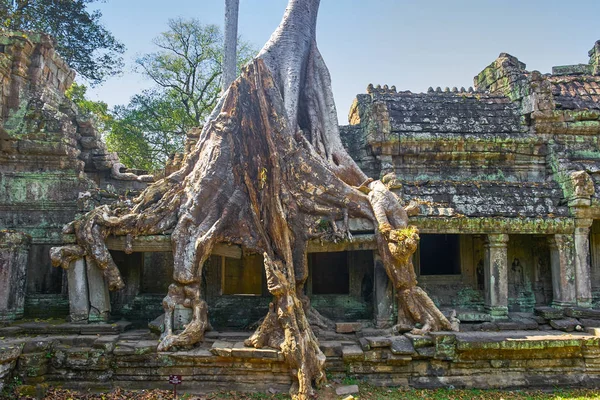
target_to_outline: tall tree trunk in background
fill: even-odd
[[[208,308],[201,292],[202,269],[215,244],[223,242],[241,245],[246,250],[263,255],[268,288],[273,297],[267,316],[254,334],[246,341],[246,345],[257,347],[270,346],[281,350],[295,380],[290,392],[294,399],[307,399],[314,393],[312,383],[323,383],[325,358],[309,321],[314,313],[304,293],[304,286],[308,277],[307,250],[309,240],[322,236],[322,219],[330,220],[333,235],[349,235],[347,223],[350,217],[366,218],[374,222],[379,251],[398,294],[401,325],[422,325],[416,333],[452,327],[423,290],[418,288],[411,258],[417,246],[418,230],[408,225],[407,213],[385,182],[368,180],[342,146],[329,73],[316,45],[316,25],[319,0],[290,0],[281,24],[255,59],[229,87],[206,123],[195,147],[186,157],[180,170],[148,187],[131,205],[125,202],[97,208],[71,224],[66,230],[75,233],[81,250],[103,270],[112,289],[122,288],[124,284],[105,243],[108,235],[126,235],[129,242],[133,236],[171,232],[174,260],[174,281],[163,303],[168,319],[177,304],[193,309],[193,318],[182,333],[175,335],[169,323],[159,346],[160,351],[201,341],[208,324]],[[65,255],[73,254],[73,247],[62,252],[54,250],[53,263],[66,265]]]
[[[229,87],[236,77],[237,46],[238,26],[238,22],[239,0],[225,0],[225,18],[224,41],[223,71],[222,80],[222,92],[225,92]]]

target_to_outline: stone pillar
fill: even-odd
[[[67,271],[67,276],[70,312],[70,321],[76,323],[84,322],[87,323],[89,314],[89,297],[87,277],[86,266],[85,260],[81,258],[70,263],[69,269]]]
[[[590,259],[590,247],[589,234],[593,219],[583,219],[577,218],[575,221],[574,244],[575,254],[575,273],[576,295],[576,302],[577,306],[585,308],[592,308],[591,272]]]
[[[86,269],[88,282],[89,300],[90,307],[89,318],[89,322],[105,322],[109,320],[111,310],[108,286],[102,270],[99,269],[94,261],[88,257],[86,257]]]
[[[564,234],[556,234],[548,238],[551,258],[551,267],[553,294],[553,298],[552,305],[559,308],[566,307],[573,307],[576,303],[575,271],[574,250],[574,243],[573,236]]]
[[[31,237],[23,233],[12,231],[2,231],[0,234],[0,322],[13,321],[23,317],[26,291],[26,276],[28,257]]]
[[[374,305],[374,314],[375,324],[377,328],[386,328],[394,325],[393,315],[394,303],[394,293],[392,284],[387,274],[382,260],[378,253],[374,250],[374,289],[373,293]]]
[[[176,331],[184,330],[186,326],[192,321],[193,315],[193,310],[180,304],[176,304],[173,314],[173,329]]]
[[[484,264],[485,310],[493,317],[501,318],[508,316],[508,265],[507,252],[508,234],[488,234],[484,246],[485,251]]]

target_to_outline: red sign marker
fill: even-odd
[[[177,391],[176,389],[177,385],[181,384],[182,382],[182,376],[180,375],[170,375],[169,378],[169,383],[173,385],[174,387],[174,398],[177,399]]]

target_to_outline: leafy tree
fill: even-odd
[[[74,82],[66,92],[65,95],[78,106],[79,111],[85,115],[95,119],[96,123],[96,127],[104,137],[110,130],[114,122],[114,118],[108,107],[107,103],[100,101],[94,101],[90,100],[86,97],[87,89],[85,85]]]
[[[138,71],[154,82],[154,87],[133,97],[128,105],[115,108],[116,121],[111,132],[106,136],[110,150],[117,151],[124,162],[131,167],[153,170],[163,167],[169,156],[175,152],[182,151],[186,132],[193,127],[202,126],[205,120],[216,105],[221,92],[223,49],[223,36],[219,27],[215,25],[204,25],[195,19],[179,19],[169,20],[169,30],[159,35],[153,42],[159,48],[156,52],[144,55],[136,61]],[[247,42],[240,41],[237,61],[238,69],[256,53]]]
[[[162,91],[156,89],[145,91],[141,94],[133,97],[127,106],[118,106],[114,108],[115,121],[110,132],[106,137],[106,142],[109,150],[117,152],[122,162],[127,166],[152,171],[162,168],[170,155],[183,151],[184,136],[181,125],[185,123],[186,116],[182,114],[182,107],[169,91]]]
[[[0,0],[0,25],[9,30],[26,30],[42,32],[52,35],[56,41],[56,48],[61,55],[74,70],[93,84],[98,84],[110,76],[120,72],[123,64],[121,55],[124,51],[124,47],[100,22],[101,14],[98,10],[88,11],[88,5],[102,0]]]

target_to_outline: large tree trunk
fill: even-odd
[[[185,159],[180,170],[148,187],[132,205],[122,203],[96,209],[71,225],[80,246],[104,270],[112,289],[122,288],[123,282],[104,242],[106,236],[156,234],[171,231],[174,257],[174,281],[163,303],[167,316],[166,329],[159,347],[161,351],[175,346],[190,345],[202,340],[208,324],[206,303],[201,292],[202,267],[217,242],[230,242],[263,255],[268,287],[274,298],[268,315],[246,344],[257,347],[268,346],[280,349],[297,380],[291,391],[294,398],[305,399],[313,393],[312,384],[324,381],[324,358],[310,324],[311,316],[317,315],[302,292],[308,275],[306,256],[308,240],[321,234],[318,221],[326,217],[335,228],[335,221],[347,221],[349,217],[368,218],[376,224],[378,245],[388,273],[398,291],[402,324],[422,324],[420,332],[430,329],[450,329],[451,325],[417,284],[410,259],[418,239],[416,229],[408,226],[408,218],[397,197],[381,181],[369,181],[342,147],[329,74],[316,46],[315,33],[319,0],[291,0],[280,26],[255,59],[230,86],[206,124],[194,149]],[[169,317],[178,303],[194,309],[192,321],[180,335],[173,333]],[[55,258],[78,252],[71,248],[64,252],[54,251]]]
[[[236,76],[237,56],[238,15],[239,7],[239,0],[225,0],[224,42],[223,65],[222,86],[222,90],[224,93],[234,80]]]

